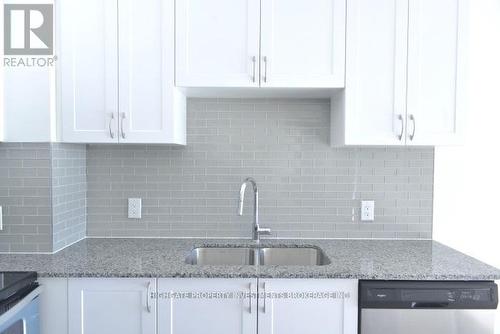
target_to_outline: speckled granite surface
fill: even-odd
[[[332,263],[324,266],[202,266],[185,264],[185,259],[192,247],[221,245],[242,246],[253,245],[250,240],[156,239],[85,239],[53,255],[0,255],[0,271],[37,271],[41,277],[250,277],[277,278],[344,278],[367,279],[424,280],[489,280],[500,279],[500,270],[497,269],[434,241],[338,240],[276,240],[262,241],[262,245],[275,246],[320,246]]]

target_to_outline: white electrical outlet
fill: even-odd
[[[135,219],[141,219],[142,217],[142,199],[140,198],[129,198],[128,201],[128,218]]]
[[[0,206],[0,231],[3,230],[3,217],[2,206]]]
[[[362,201],[361,204],[361,221],[374,221],[375,219],[374,208],[375,210],[375,202],[373,201]]]

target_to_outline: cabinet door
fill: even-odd
[[[183,137],[177,134],[185,132],[185,124],[178,119],[185,111],[175,107],[174,98],[174,17],[175,11],[174,0],[120,0],[118,4],[119,32],[119,114],[120,121],[119,141],[125,143],[171,143],[184,144]]]
[[[407,111],[408,117],[407,144],[414,145],[431,145],[454,144],[459,142],[462,131],[462,122],[464,103],[458,99],[466,95],[463,89],[465,64],[464,51],[467,11],[464,0],[444,0],[440,1],[424,0],[410,0],[409,16],[408,59],[408,90]]]
[[[332,113],[332,137],[334,144],[345,145],[405,145],[406,93],[407,35],[408,13],[408,0],[352,0],[347,3],[346,76],[345,103]],[[335,117],[342,113],[344,117]],[[343,132],[344,138],[339,137]]]
[[[357,280],[285,279],[266,279],[259,281],[259,299],[258,334],[301,334],[305,333],[326,334],[357,334]]]
[[[63,0],[56,3],[58,29],[60,62],[58,91],[62,123],[62,142],[75,142],[98,143],[117,142],[118,122],[117,23],[117,0]]]
[[[156,334],[156,302],[150,294],[156,290],[156,279],[98,279],[68,279],[68,312],[69,334],[85,334],[108,333],[133,334]]]
[[[176,6],[176,86],[195,87],[258,87],[258,72],[260,16],[260,0],[177,0]]]
[[[204,334],[208,333],[227,334],[255,334],[257,324],[256,279],[158,279],[158,294],[159,334]]]
[[[345,0],[262,0],[261,69],[261,85],[268,87],[344,87],[345,49]]]

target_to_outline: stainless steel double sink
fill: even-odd
[[[192,250],[186,259],[186,263],[194,265],[262,265],[315,266],[328,265],[330,262],[321,249],[314,247],[262,247],[258,248],[242,247],[200,247]]]

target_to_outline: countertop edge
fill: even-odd
[[[120,238],[114,239],[86,238],[52,255],[45,254],[21,255],[16,254],[0,255],[0,271],[36,271],[40,278],[247,278],[274,279],[333,279],[431,281],[485,281],[500,280],[500,270],[452,248],[435,241],[401,240],[361,240],[355,239],[315,240],[309,239],[283,240],[265,239],[260,247],[319,247],[329,259],[329,264],[318,266],[208,266],[187,264],[185,260],[191,249],[198,247],[255,247],[251,240],[195,239],[142,239]]]

